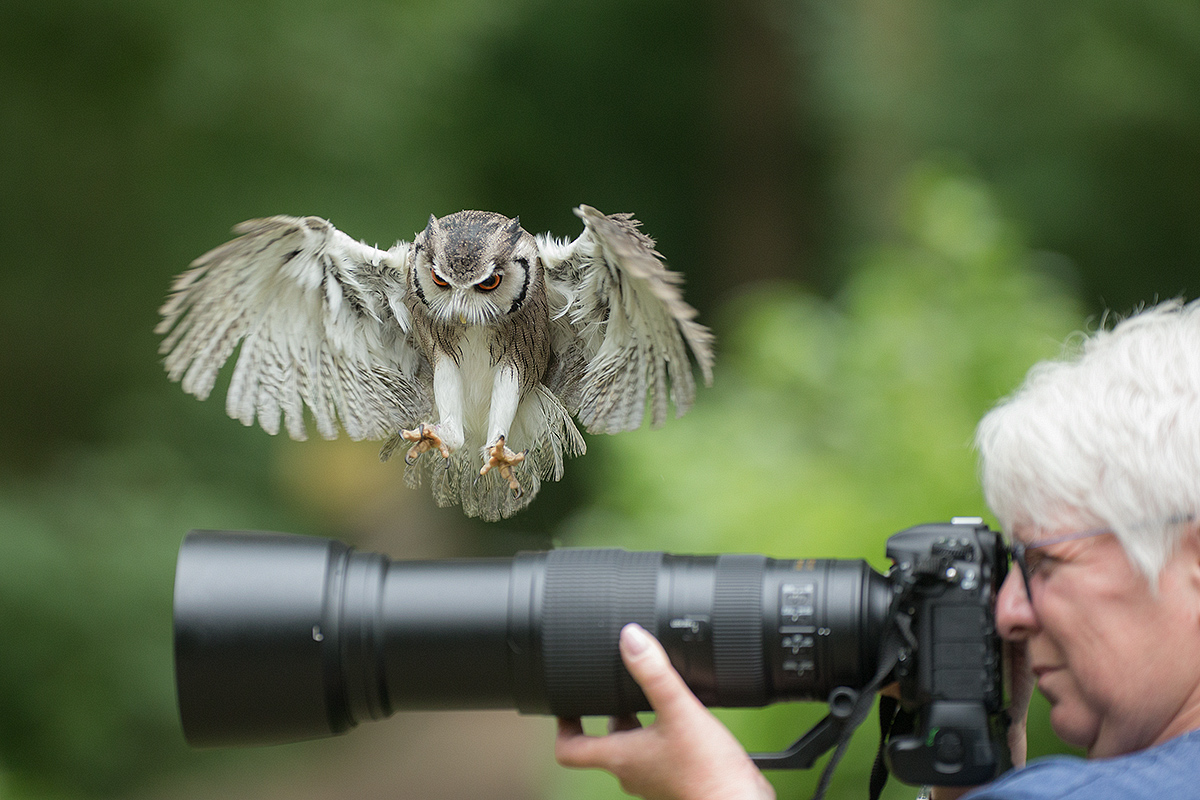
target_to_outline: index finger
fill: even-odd
[[[659,716],[671,717],[690,714],[703,707],[671,663],[665,650],[655,638],[639,625],[631,622],[622,629],[619,642],[621,654],[626,667],[645,694],[651,706]]]

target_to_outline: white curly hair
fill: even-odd
[[[1117,535],[1130,559],[1154,582],[1187,528],[1180,521],[1200,519],[1200,301],[1172,300],[1143,310],[1098,331],[1071,337],[1064,358],[1037,363],[1028,373],[1022,385],[981,419],[975,438],[985,499],[1006,532],[1020,525],[1045,534],[1068,525],[1108,527]]]

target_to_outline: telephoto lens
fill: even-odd
[[[175,581],[175,652],[178,698],[186,739],[193,745],[271,744],[332,735],[400,710],[514,708],[523,713],[564,716],[611,715],[648,710],[647,700],[622,665],[616,640],[623,625],[635,621],[658,637],[689,687],[708,706],[751,707],[787,700],[825,700],[835,687],[863,687],[872,677],[893,594],[889,581],[860,560],[777,560],[758,555],[694,556],[606,549],[569,549],[521,553],[511,558],[395,561],[327,539],[263,532],[191,531],[180,548]]]

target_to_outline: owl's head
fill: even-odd
[[[410,280],[414,290],[435,318],[458,324],[487,324],[519,310],[540,278],[537,245],[533,236],[521,228],[519,220],[494,213],[477,211],[463,211],[440,218],[431,217],[427,226],[415,239]]]

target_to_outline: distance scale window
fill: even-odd
[[[783,671],[793,673],[799,677],[812,675],[815,670],[815,638],[819,628],[814,624],[815,610],[815,584],[811,582],[790,582],[781,585],[779,602],[780,622],[778,630],[785,656],[782,666]]]

